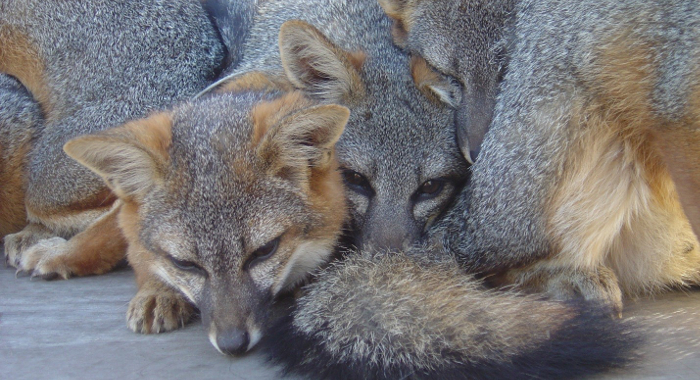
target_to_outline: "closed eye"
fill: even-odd
[[[251,253],[243,267],[247,270],[253,266],[266,260],[272,257],[276,252],[279,246],[281,236],[278,237],[270,241],[257,249]]]
[[[205,276],[207,275],[206,271],[201,267],[195,263],[190,261],[178,259],[168,254],[168,257],[173,265],[180,270],[200,275]]]

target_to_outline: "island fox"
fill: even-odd
[[[260,73],[251,72],[228,84],[226,91],[207,96],[124,126],[70,140],[64,148],[69,155],[101,175],[120,200],[119,222],[129,243],[128,255],[141,286],[129,309],[143,303],[142,293],[158,292],[156,314],[129,320],[133,328],[170,328],[189,318],[194,304],[199,308],[211,342],[221,353],[242,354],[266,336],[265,348],[273,360],[312,378],[343,379],[444,378],[486,378],[516,376],[550,378],[588,374],[629,363],[640,340],[632,325],[612,319],[594,307],[577,306],[509,293],[484,290],[450,258],[432,256],[423,251],[412,254],[348,254],[344,260],[335,262],[306,288],[295,313],[277,320],[271,314],[279,295],[301,281],[330,258],[348,215],[342,180],[333,149],[350,115],[346,107],[316,102]]]
[[[334,154],[334,145],[342,132],[349,115],[347,108],[336,105],[319,105],[303,96],[298,91],[286,92],[260,74],[249,73],[238,80],[232,92],[210,96],[176,106],[172,111],[161,113],[102,132],[73,139],[65,145],[65,152],[101,176],[119,200],[119,223],[128,242],[128,259],[136,273],[139,291],[130,304],[126,321],[133,330],[145,332],[158,332],[179,327],[190,318],[196,305],[208,330],[211,343],[222,353],[239,354],[253,347],[261,337],[273,299],[279,293],[297,284],[332,254],[347,214],[343,185]]]
[[[456,104],[454,86],[448,79],[433,71],[419,57],[413,60],[393,44],[390,33],[391,22],[375,0],[288,0],[261,3],[255,16],[239,64],[229,70],[225,81],[247,72],[261,70],[281,80],[287,80],[308,96],[323,102],[341,104],[351,109],[350,121],[337,146],[338,158],[346,181],[356,246],[398,249],[418,242],[424,231],[447,207],[466,178],[468,166],[459,150],[454,135],[452,107],[439,101],[438,96]]]
[[[397,43],[423,58],[440,72],[458,79],[462,87],[462,100],[456,112],[462,153],[477,155],[470,182],[433,234],[471,270],[502,274],[490,278],[499,283],[515,284],[566,298],[579,294],[588,299],[598,299],[620,308],[624,297],[656,292],[671,287],[697,284],[700,279],[700,249],[686,214],[700,233],[700,155],[700,3],[693,1],[622,1],[562,0],[545,2],[524,0],[380,0],[387,13],[396,20],[393,33]]]
[[[126,246],[116,223],[115,197],[100,178],[65,155],[61,147],[72,137],[116,126],[194,95],[218,76],[224,56],[223,46],[200,3],[195,0],[112,1],[108,0],[81,1],[30,0],[26,1],[3,1],[0,5],[0,71],[16,78],[27,88],[38,105],[27,125],[32,138],[18,136],[19,124],[15,124],[14,132],[6,133],[4,124],[0,138],[3,151],[11,146],[9,161],[3,156],[2,181],[0,185],[0,223],[7,263],[22,271],[47,277],[95,274],[107,271],[124,258]],[[2,115],[10,112],[3,101]]]

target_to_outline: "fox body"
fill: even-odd
[[[700,251],[686,214],[697,222],[700,121],[700,5],[692,1],[412,1],[381,0],[386,11],[397,20],[394,34],[399,44],[424,57],[436,69],[459,80],[464,91],[458,114],[460,143],[465,154],[478,153],[469,184],[435,233],[444,238],[444,245],[472,270],[501,273],[499,280],[567,298],[578,294],[620,307],[623,294],[633,296],[699,281]]]
[[[212,343],[221,352],[235,354],[243,353],[260,339],[274,296],[302,280],[310,271],[330,258],[346,217],[345,197],[332,146],[343,131],[349,110],[337,105],[317,105],[297,92],[239,90],[233,93],[217,95],[177,106],[173,110],[97,134],[80,137],[69,142],[65,148],[67,153],[102,176],[120,200],[119,223],[129,243],[128,258],[136,272],[140,290],[131,302],[127,319],[131,328],[138,331],[155,332],[176,328],[188,320],[193,312],[192,303],[198,307]],[[266,83],[256,74],[251,74],[255,83]]]
[[[40,118],[33,122],[32,139],[13,153],[15,164],[22,162],[21,168],[14,166],[10,179],[1,183],[2,191],[20,194],[1,202],[16,211],[1,214],[6,260],[20,270],[47,277],[95,274],[107,271],[125,256],[125,242],[116,224],[115,197],[100,178],[65,155],[61,146],[72,137],[116,126],[193,95],[216,77],[224,57],[223,47],[201,4],[196,1],[118,1],[99,0],[75,2],[55,1],[4,1],[0,6],[0,71],[16,78],[27,88],[38,105]],[[13,135],[2,134],[3,144],[19,144]]]
[[[374,0],[350,1],[346,0],[320,1],[293,0],[260,4],[239,65],[230,69],[227,80],[252,70],[262,70],[272,77],[287,81],[310,97],[322,102],[341,104],[352,109],[348,125],[337,146],[338,158],[346,180],[357,246],[398,249],[417,242],[424,231],[447,207],[467,175],[467,164],[461,156],[454,136],[452,107],[438,100],[439,94],[453,102],[452,82],[432,70],[420,59],[413,59],[392,44],[390,32],[391,22]]]

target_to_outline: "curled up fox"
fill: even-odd
[[[222,353],[242,354],[263,339],[263,348],[288,370],[323,379],[482,378],[521,376],[548,378],[580,376],[629,363],[640,340],[631,325],[609,318],[606,309],[590,305],[561,303],[531,296],[485,290],[451,258],[426,249],[394,254],[352,253],[324,270],[305,288],[292,313],[277,319],[272,312],[277,296],[294,287],[330,259],[347,217],[343,183],[333,149],[348,120],[349,110],[343,106],[319,103],[258,73],[248,73],[227,86],[227,90],[176,106],[173,110],[96,134],[79,137],[65,144],[66,153],[102,176],[120,200],[119,222],[129,243],[128,258],[143,280],[159,284],[148,287],[164,298],[198,306],[212,343]],[[187,309],[176,307],[180,318],[187,318]]]
[[[700,282],[699,214],[700,148],[700,4],[694,0],[651,1],[409,0],[379,0],[394,21],[394,41],[442,73],[457,79],[462,97],[457,112],[460,146],[465,156],[476,158],[469,184],[457,198],[455,205],[431,232],[468,270],[490,274],[493,283],[546,292],[563,300],[578,297],[601,301],[620,311],[624,297],[634,297]]]

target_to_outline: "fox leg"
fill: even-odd
[[[61,236],[52,229],[43,224],[36,222],[30,223],[23,231],[5,237],[5,254],[7,262],[18,269],[18,271],[31,272],[33,276],[40,276],[48,279],[59,278],[67,279],[71,276],[82,276],[107,272],[126,256],[126,242],[119,228],[117,221],[117,214],[119,210],[119,204],[115,204],[106,212],[100,212],[96,210],[90,210],[70,216],[70,220],[91,220],[84,229],[71,237]]]
[[[513,269],[505,276],[510,283],[530,289],[547,292],[558,298],[569,298],[574,295],[602,302],[619,311],[622,307],[622,297],[656,293],[667,288],[695,283],[700,276],[698,243],[682,210],[674,184],[651,139],[641,128],[635,130],[590,111],[583,117],[572,119],[587,121],[585,126],[572,125],[571,130],[575,133],[562,174],[556,183],[544,210],[547,240],[551,248],[550,256],[523,268]]]
[[[604,265],[590,269],[576,268],[570,265],[558,265],[550,261],[543,261],[522,269],[514,269],[507,272],[504,276],[497,278],[498,283],[515,284],[519,287],[540,292],[545,292],[555,299],[562,300],[567,300],[579,297],[608,306],[613,314],[620,315],[623,307],[623,294],[619,285],[617,276],[613,270]]]
[[[127,325],[132,331],[145,334],[165,332],[183,327],[190,321],[195,314],[195,308],[181,293],[166,284],[154,275],[146,268],[138,263],[131,263],[136,273],[139,288],[137,294],[130,300],[126,317]]]

